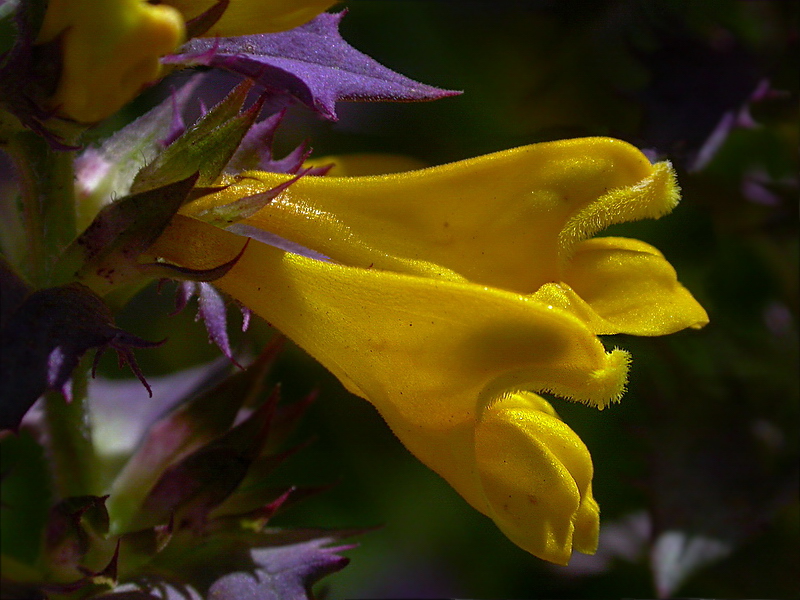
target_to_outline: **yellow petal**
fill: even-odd
[[[599,526],[599,510],[591,495],[592,463],[588,450],[578,436],[550,411],[538,410],[537,401],[529,401],[532,394],[517,394],[507,399],[501,399],[487,409],[476,427],[474,447],[477,470],[488,508],[487,513],[510,540],[536,556],[560,564],[567,564],[574,548],[586,552],[593,552]]]
[[[160,57],[175,50],[183,41],[185,34],[183,16],[172,7],[160,4],[151,4],[142,0],[52,0],[49,5],[37,42],[49,42],[61,36],[62,69],[56,92],[51,102],[62,115],[80,122],[90,123],[99,121],[111,115],[135,97],[145,85],[157,79],[161,73]]]
[[[657,249],[642,241],[626,238],[606,237],[583,241],[577,245],[571,260],[564,268],[563,283],[544,286],[535,295],[538,299],[572,311],[598,334],[624,333],[643,336],[666,335],[689,327],[698,328],[708,323],[708,317],[705,311],[689,292],[678,282],[675,270]]]
[[[335,4],[337,0],[232,0],[220,19],[203,37],[226,37],[285,31],[306,23]],[[218,0],[165,0],[165,3],[175,7],[189,20],[203,13],[216,4]]]
[[[626,380],[628,354],[618,350],[607,353],[597,337],[571,314],[514,293],[475,284],[437,280],[379,270],[357,268],[313,260],[253,241],[235,267],[215,284],[276,326],[333,372],[352,391],[376,404],[380,411],[388,402],[407,412],[408,421],[445,422],[473,417],[482,405],[506,390],[525,389],[541,390],[603,406],[621,396]],[[186,217],[176,219],[152,250],[170,261],[189,267],[200,268],[230,260],[242,246],[241,238]]]
[[[303,177],[257,214],[246,220],[246,224],[272,232],[349,265],[380,268],[432,277],[453,272],[470,281],[522,293],[532,293],[548,281],[560,281],[560,267],[576,241],[611,223],[663,214],[675,205],[677,194],[670,167],[664,163],[653,166],[637,149],[621,141],[605,138],[590,138],[537,144],[419,171],[368,177]],[[184,209],[185,214],[199,216],[206,208],[272,188],[288,176],[261,172],[246,172],[239,182]]]
[[[354,154],[327,156],[306,161],[303,167],[319,167],[332,165],[331,169],[327,172],[326,176],[346,177],[390,174],[422,169],[427,166],[423,162],[409,156],[378,153],[369,153],[367,154]]]
[[[239,262],[216,285],[245,304],[290,337],[335,374],[349,390],[370,401],[409,450],[448,481],[472,505],[492,518],[511,540],[539,557],[566,564],[576,535],[581,549],[592,552],[598,513],[590,491],[592,468],[588,451],[576,435],[558,419],[549,403],[530,393],[506,393],[529,387],[603,404],[618,396],[624,386],[627,358],[620,350],[607,354],[595,336],[574,316],[519,295],[474,284],[436,280],[372,269],[361,269],[314,260],[251,241]],[[167,260],[198,269],[226,261],[241,248],[241,238],[179,214],[152,250]]]

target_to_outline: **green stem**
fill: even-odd
[[[48,444],[54,477],[54,483],[57,496],[64,497],[86,495],[97,495],[103,491],[98,489],[97,474],[97,459],[93,446],[91,425],[87,404],[87,371],[83,360],[73,374],[72,401],[67,403],[59,392],[47,392],[44,397],[45,421],[48,433]]]
[[[74,189],[74,152],[53,150],[46,141],[32,132],[24,131],[11,138],[8,148],[18,168],[21,181],[22,212],[27,246],[27,257],[26,274],[37,288],[47,285],[51,267],[66,247],[77,236]]]

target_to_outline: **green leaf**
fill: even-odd
[[[240,453],[244,449],[241,443],[237,442],[232,430],[226,434],[243,404],[252,404],[263,391],[263,382],[280,347],[274,343],[247,369],[227,377],[217,385],[187,401],[153,425],[135,453],[128,462],[113,484],[109,504],[115,531],[129,530],[128,523],[152,489],[168,468],[188,456],[214,445],[229,447]],[[201,469],[203,464],[210,464],[219,457],[215,454],[207,453],[204,458],[195,458],[192,464],[183,464],[184,472]],[[215,479],[214,474],[207,474],[212,485]],[[245,432],[248,439],[252,440],[254,434]],[[141,522],[147,519],[140,516],[135,518]]]
[[[129,196],[107,206],[97,215],[92,223],[67,249],[56,266],[58,278],[68,281],[76,279],[98,292],[107,292],[111,288],[127,283],[142,275],[143,269],[137,259],[160,235],[186,199],[198,178],[196,172],[183,179],[161,187]]]
[[[257,102],[247,110],[242,111],[243,105],[252,86],[252,82],[246,81],[239,85],[221,102],[205,115],[152,162],[142,169],[137,175],[131,188],[132,192],[139,193],[166,185],[186,178],[195,173],[199,173],[198,186],[209,185],[216,181],[248,131],[255,121],[261,109],[261,103]]]

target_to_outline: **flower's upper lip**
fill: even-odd
[[[654,167],[637,149],[623,142],[606,138],[590,138],[533,145],[429,169],[397,174],[348,178],[308,177],[301,179],[244,223],[292,241],[344,264],[378,268],[452,280],[466,280],[523,293],[533,293],[545,282],[561,280],[561,266],[576,243],[611,223],[655,216],[671,210],[677,200],[671,168],[663,162]],[[207,196],[184,208],[184,214],[193,215],[237,195],[253,194],[286,180],[286,176],[271,173],[243,172],[240,181],[213,195]]]

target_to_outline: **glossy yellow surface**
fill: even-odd
[[[289,240],[330,257],[329,262],[295,254],[252,240],[238,264],[215,284],[265,318],[332,371],[350,391],[370,401],[409,450],[448,481],[476,509],[491,517],[510,539],[536,556],[565,565],[573,549],[591,553],[596,546],[599,510],[591,494],[592,462],[584,444],[533,391],[548,392],[603,408],[623,395],[629,358],[623,350],[606,351],[597,334],[621,332],[655,336],[706,324],[706,312],[678,282],[674,270],[659,252],[643,242],[620,238],[587,238],[609,224],[666,214],[678,203],[678,192],[669,163],[651,164],[637,149],[616,139],[590,138],[529,146],[434,168],[384,176],[303,178],[243,223]],[[210,209],[279,184],[287,176],[254,172],[241,174],[224,190],[185,206],[152,250],[156,256],[184,266],[206,268],[228,261],[242,249],[245,239],[201,221]]]

